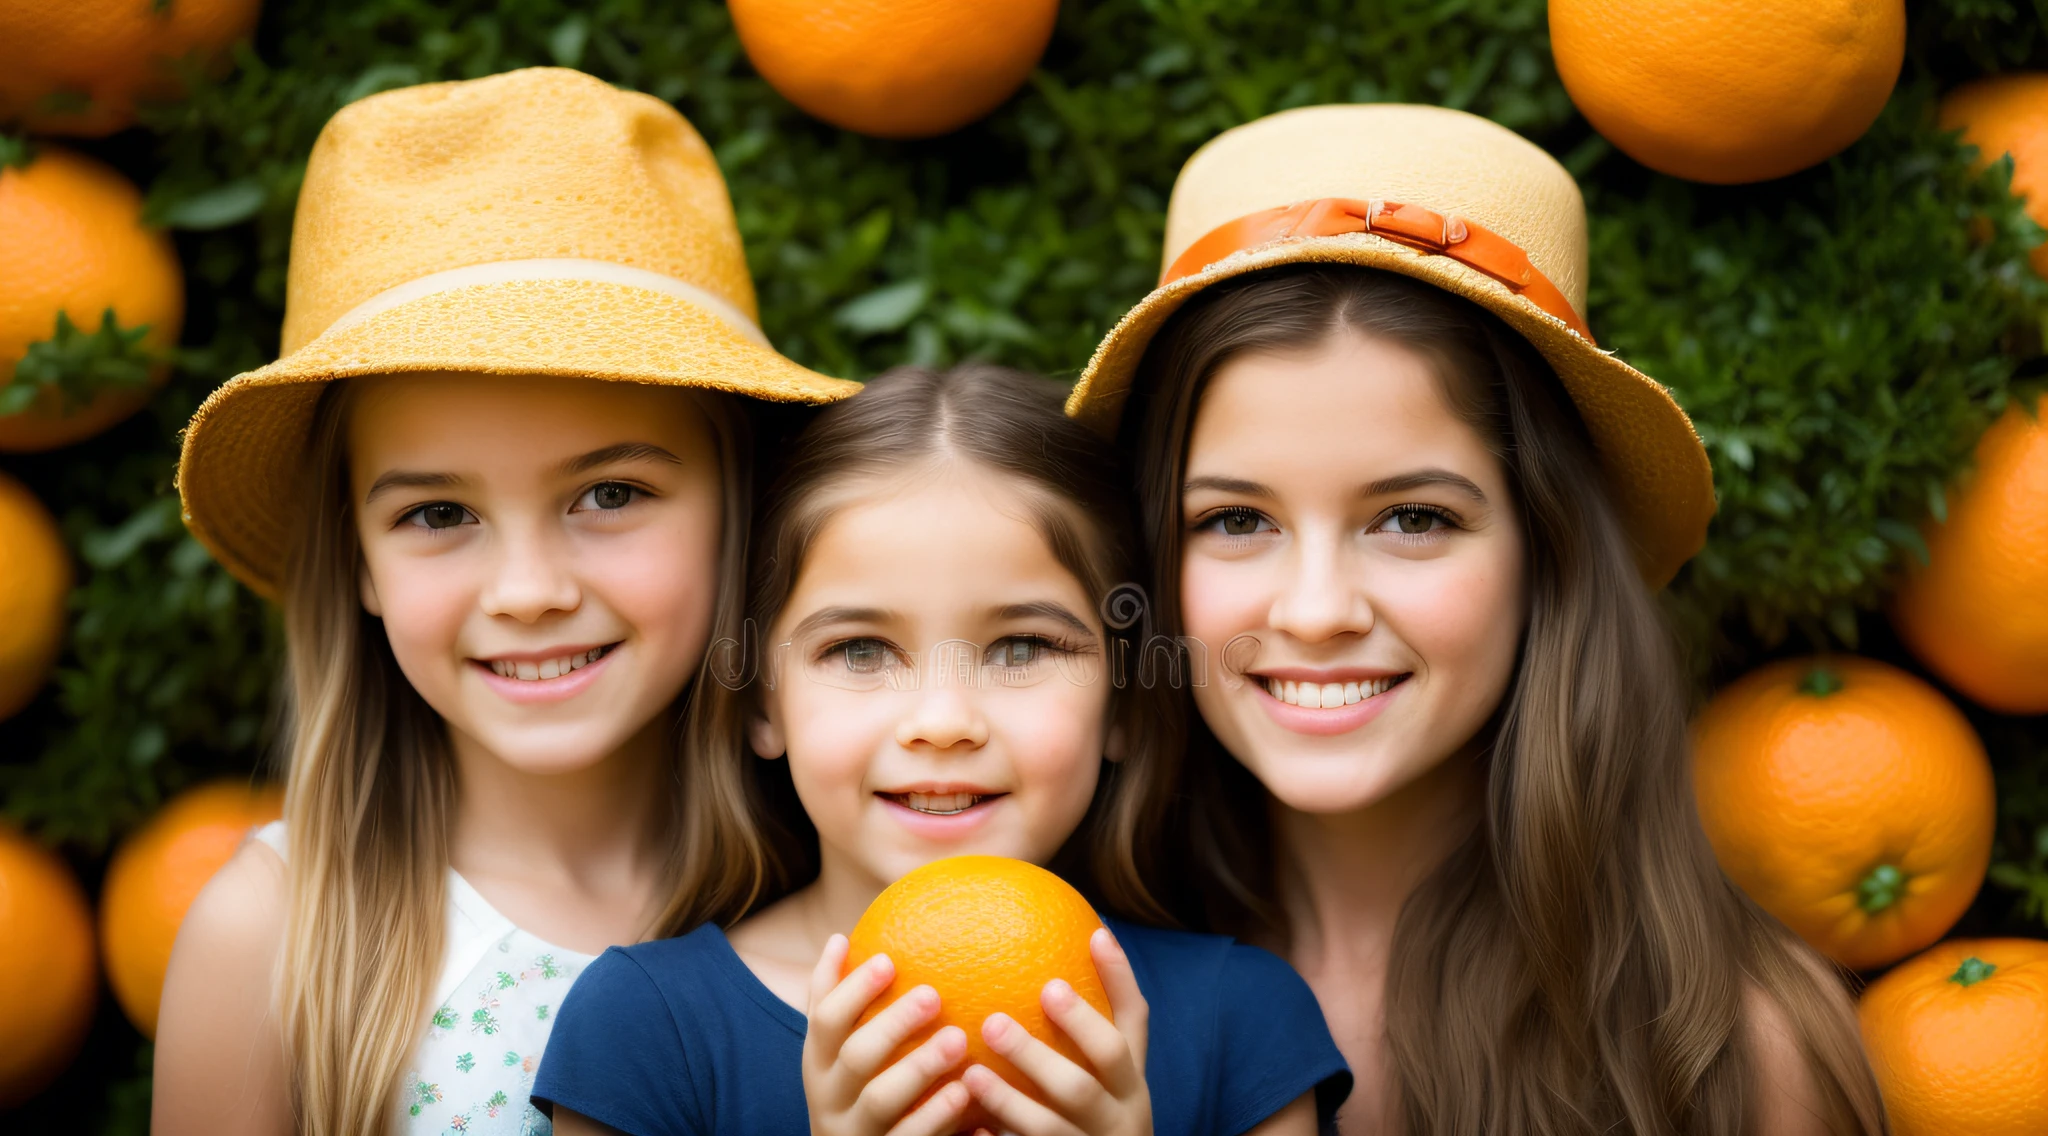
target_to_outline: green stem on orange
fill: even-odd
[[[1992,975],[1997,969],[1996,964],[1989,964],[1973,956],[1963,960],[1958,969],[1948,980],[1962,986],[1967,987],[1982,981]]]
[[[1800,683],[1798,688],[1802,693],[1817,697],[1826,697],[1843,689],[1844,683],[1838,672],[1825,664],[1817,664],[1805,676]]]
[[[1900,869],[1890,864],[1880,864],[1861,880],[1857,887],[1859,907],[1867,913],[1875,914],[1888,908],[1897,901],[1903,892],[1906,877]]]

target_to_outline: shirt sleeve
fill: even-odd
[[[1319,1005],[1305,981],[1283,960],[1263,949],[1233,943],[1221,973],[1218,994],[1219,1067],[1217,1081],[1217,1112],[1222,1132],[1234,1136],[1257,1126],[1307,1092],[1315,1092],[1319,1131],[1333,1131],[1336,1111],[1352,1089],[1352,1076],[1329,1031]]]
[[[681,1034],[660,990],[638,962],[614,947],[606,951],[578,977],[565,998],[543,1052],[533,1093],[534,1101],[553,1115],[553,1106],[564,1107],[633,1136],[663,1136],[699,1133],[699,1104],[690,1075]]]

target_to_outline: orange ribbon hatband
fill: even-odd
[[[1322,198],[1246,215],[1216,228],[1189,246],[1162,275],[1161,287],[1197,273],[1232,254],[1284,239],[1369,233],[1428,254],[1443,255],[1475,269],[1526,298],[1591,343],[1590,330],[1564,295],[1532,264],[1524,250],[1512,242],[1472,222],[1421,207],[1393,202]]]

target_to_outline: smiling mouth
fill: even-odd
[[[916,812],[937,816],[951,816],[963,813],[982,803],[1000,798],[1007,794],[999,793],[986,794],[964,793],[932,794],[928,793],[908,792],[904,793],[877,793],[881,797]]]
[[[521,681],[541,681],[561,677],[601,659],[613,651],[619,644],[615,643],[576,654],[536,662],[528,661],[515,662],[506,660],[481,660],[492,672],[500,677]]]
[[[1322,684],[1281,680],[1262,676],[1260,681],[1267,693],[1277,700],[1291,706],[1317,709],[1332,708],[1355,704],[1384,693],[1411,677],[1406,673],[1356,682]]]

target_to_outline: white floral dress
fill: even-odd
[[[442,969],[434,991],[434,1004],[397,1094],[395,1132],[411,1136],[442,1136],[453,1133],[495,1136],[550,1136],[552,1123],[530,1103],[530,1094],[555,1014],[576,976],[592,961],[593,956],[554,946],[514,926],[451,868],[448,880],[448,920]],[[285,834],[281,821],[260,828],[254,836],[284,856]]]

